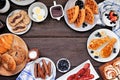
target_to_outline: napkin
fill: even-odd
[[[103,24],[102,20],[102,16],[103,12],[107,10],[108,9],[112,9],[119,13],[120,13],[120,4],[118,3],[114,0],[106,0],[104,1],[100,3],[99,3],[98,7],[99,5],[99,21],[98,19],[97,24],[104,26],[106,25],[104,24]],[[112,30],[116,35],[117,33],[117,35],[119,38],[120,40],[120,20],[116,27],[113,27]]]
[[[33,74],[31,70],[32,69],[34,68],[32,66],[34,65],[34,61],[27,63],[27,65],[26,66],[16,79],[17,80],[43,80],[41,79],[37,79],[33,77]],[[55,75],[53,75],[53,77],[49,80],[55,80]]]

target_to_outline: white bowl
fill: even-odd
[[[34,3],[30,6],[28,10],[28,14],[32,21],[33,20],[35,22],[40,22],[44,21],[47,17],[48,13],[48,10],[45,4],[41,2],[36,2]],[[45,16],[44,14],[43,19],[39,20],[37,20],[34,18],[33,17],[33,12],[32,11],[34,7],[39,7],[45,11]]]

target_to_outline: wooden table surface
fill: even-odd
[[[25,34],[24,34],[19,37],[23,38],[27,45],[28,45],[29,49],[34,48],[38,48],[40,51],[41,52],[41,56],[44,56],[49,58],[53,60],[56,65],[57,60],[64,57],[69,59],[71,63],[71,69],[73,69],[74,68],[88,59],[91,61],[95,69],[98,73],[100,75],[98,68],[99,66],[103,64],[103,63],[98,62],[92,59],[89,55],[86,47],[87,43],[87,40],[90,34],[94,31],[100,28],[102,28],[98,25],[97,25],[92,29],[86,32],[77,32],[69,28],[67,24],[66,25],[65,21],[63,17],[60,21],[54,20],[51,17],[49,13],[48,16],[46,20],[44,22],[38,23],[33,22],[32,25],[31,29]],[[11,11],[18,9],[23,9],[27,11],[30,5],[22,7],[16,5],[11,2],[11,7],[9,11],[8,12],[4,14],[0,14],[0,20],[4,21],[5,22],[8,15]],[[37,0],[35,1],[40,1],[47,5],[48,10],[53,4],[53,0]],[[15,80],[19,74],[19,72],[17,75],[11,76],[10,77],[0,76],[0,80]],[[68,0],[56,0],[58,4],[62,4],[63,6],[64,7],[67,1]],[[57,71],[57,73],[56,78],[57,78],[63,75],[63,74]],[[4,28],[6,29],[2,32],[0,32],[0,34],[4,33],[8,33],[9,32],[7,28]],[[97,2],[98,3],[104,1],[102,0],[96,0]],[[99,79],[101,80],[101,78]]]

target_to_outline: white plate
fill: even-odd
[[[82,67],[83,69],[83,67],[86,63],[90,63],[90,70],[91,72],[90,73],[94,75],[94,79],[91,80],[95,80],[99,78],[99,77],[93,66],[90,61],[91,60],[88,60],[86,61],[75,68],[62,76],[56,79],[57,80],[67,80],[67,78],[71,75],[77,73]]]
[[[96,25],[99,15],[94,15],[95,18],[94,23],[93,25],[87,24],[86,22],[87,26],[83,28],[83,26],[79,27],[77,27],[73,24],[70,24],[68,21],[67,15],[66,12],[68,9],[74,6],[75,6],[75,2],[78,0],[68,0],[68,1],[65,6],[64,10],[65,14],[64,13],[64,18],[69,27],[76,31],[78,31],[82,32],[87,31],[91,29]]]
[[[33,62],[32,66],[31,67],[32,76],[36,79],[34,80],[42,80],[44,79],[39,78],[35,78],[34,73],[34,64],[37,63],[41,64],[42,66],[42,60],[44,59],[46,62],[47,64],[50,60],[51,64],[51,68],[52,72],[51,70],[51,76],[49,78],[47,75],[47,79],[44,80],[53,80],[54,80],[56,76],[56,68],[54,62],[48,58],[44,57],[40,57],[42,58],[39,58]]]
[[[107,62],[112,60],[118,55],[120,47],[120,44],[119,39],[117,35],[111,31],[107,29],[99,29],[95,31],[89,36],[87,43],[87,49],[90,56],[95,60],[99,62]],[[95,58],[95,56],[90,52],[94,50],[89,49],[88,46],[91,40],[97,38],[95,35],[96,34],[99,32],[102,32],[100,31],[105,32],[105,34],[111,37],[115,37],[117,40],[118,41],[114,44],[114,48],[116,48],[116,53],[114,53],[112,52],[110,56],[107,58],[100,58],[102,57]],[[102,49],[100,48],[104,48],[102,47],[106,45],[104,45],[101,47],[96,51],[100,51]]]
[[[22,6],[25,6],[30,4],[34,2],[36,0],[11,0],[14,4]]]
[[[24,34],[25,33],[30,29],[32,23],[31,19],[30,22],[27,26],[27,29],[25,31],[16,33],[14,32],[8,22],[9,15],[10,17],[12,14],[20,11],[20,8],[19,10],[15,10],[11,12],[8,16],[6,20],[7,27],[9,31],[15,34],[20,35]]]

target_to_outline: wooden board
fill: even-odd
[[[106,63],[99,67],[99,70],[103,79],[103,80],[107,80],[105,77],[104,73],[103,70],[104,72],[104,67],[111,64],[111,65],[115,62],[119,60],[120,60],[120,57],[119,57],[115,59],[107,63]]]
[[[16,45],[21,47],[21,48],[25,49],[26,58],[25,59],[22,63],[23,64],[17,65],[17,66],[15,71],[7,71],[1,64],[0,69],[0,75],[7,76],[11,76],[16,74],[20,72],[25,66],[27,62],[28,58],[28,49],[26,43],[19,37],[15,35],[11,34],[9,34],[14,36],[14,38],[12,46]],[[0,36],[9,35],[7,34],[3,34],[1,35]]]

